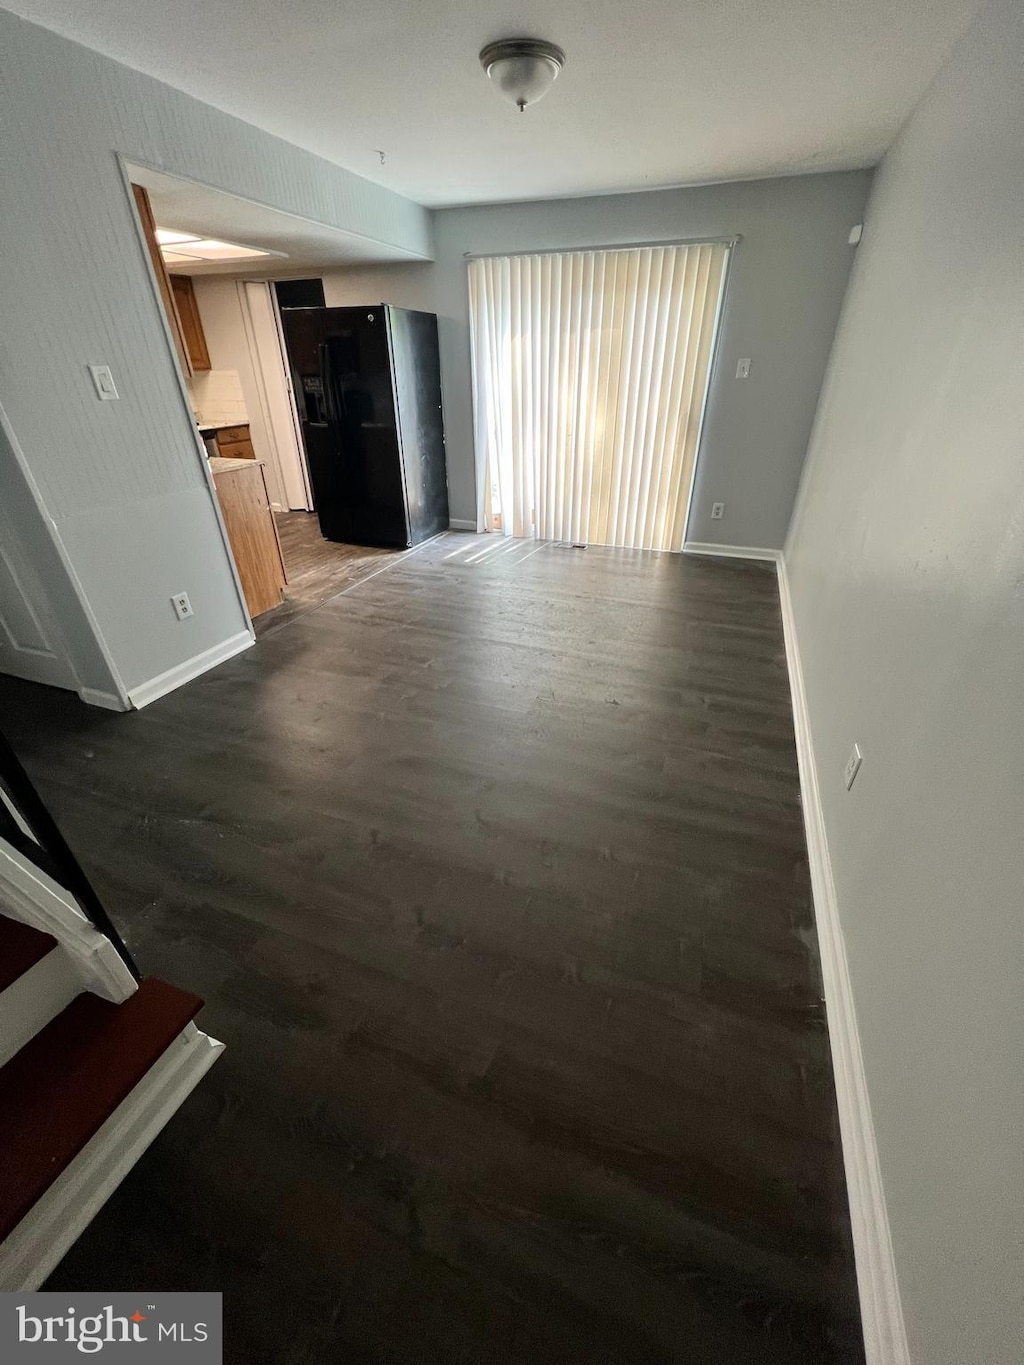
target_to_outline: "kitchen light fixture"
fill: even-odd
[[[209,261],[224,262],[258,257],[285,256],[282,252],[253,248],[209,238],[202,238],[197,235],[158,227],[155,232],[165,262],[169,264],[181,264],[187,262],[205,262]]]
[[[490,43],[481,50],[479,58],[483,67],[502,95],[513,103],[523,112],[527,106],[542,98],[558,76],[565,62],[565,55],[562,49],[544,40],[525,38],[513,38]]]
[[[161,246],[189,242],[197,240],[196,234],[156,227],[155,232],[156,240]]]

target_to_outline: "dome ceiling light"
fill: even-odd
[[[502,95],[523,112],[528,104],[533,104],[547,92],[559,74],[565,62],[565,54],[561,48],[543,40],[524,38],[513,38],[490,43],[482,49],[479,55],[481,64]]]

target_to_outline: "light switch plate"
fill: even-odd
[[[736,379],[744,379],[750,376],[751,359],[747,358],[740,358],[737,364],[736,375]]]
[[[117,400],[119,397],[110,368],[106,366],[91,365],[88,367],[98,398],[103,401]]]
[[[850,229],[848,240],[849,244],[856,245],[861,241],[863,230],[863,224],[857,224]]]

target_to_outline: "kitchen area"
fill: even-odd
[[[356,307],[328,306],[323,284],[334,254],[351,250],[347,243],[317,239],[278,213],[146,168],[131,166],[129,180],[143,239],[250,617],[258,636],[337,596],[449,527],[436,316],[383,303]],[[322,272],[290,270],[323,250]]]
[[[288,579],[267,479],[267,461],[257,451],[241,378],[238,369],[214,369],[197,295],[196,282],[190,275],[170,272],[176,254],[187,259],[186,245],[194,252],[205,244],[202,238],[189,242],[187,233],[168,231],[157,226],[147,189],[135,184],[132,188],[146,243],[200,437],[207,452],[210,471],[250,616],[256,619],[283,602]],[[234,244],[210,243],[214,250]],[[234,284],[213,278],[212,285]]]

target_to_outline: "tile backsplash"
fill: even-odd
[[[192,408],[197,421],[202,426],[233,425],[247,423],[249,419],[244,400],[238,372],[230,370],[212,370],[197,373],[187,382]]]

